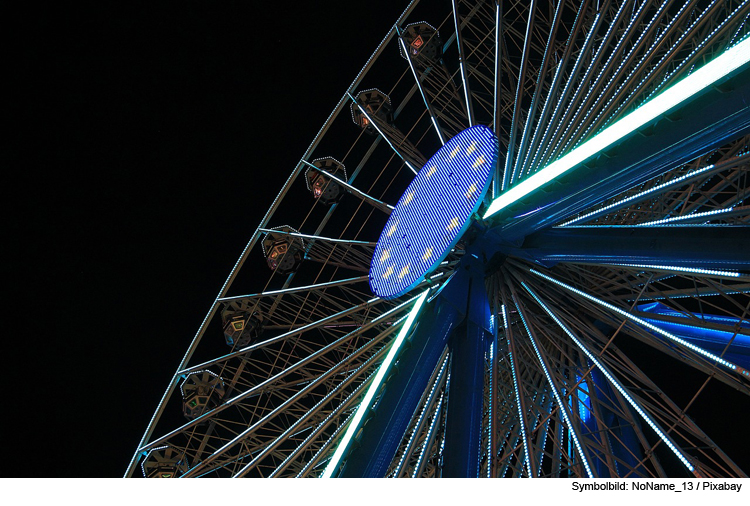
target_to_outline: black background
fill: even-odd
[[[7,368],[2,435],[7,449],[2,477],[121,477],[185,350],[236,260],[284,181],[361,67],[405,7],[406,1],[357,3],[327,0],[318,2],[248,2],[233,4],[189,1],[167,6],[106,5],[99,3],[33,7],[11,20],[9,55],[13,59],[5,80],[14,89],[3,98],[11,121],[4,152],[9,155],[5,173],[6,232],[4,269],[7,314],[3,358]],[[741,409],[735,404],[727,416],[716,415],[727,405],[726,391],[713,381],[694,408],[706,418],[695,418],[722,445],[732,447]],[[657,357],[653,369],[685,404],[704,378],[686,378],[682,365],[665,371]]]
[[[10,240],[6,245],[6,287],[10,305],[4,357],[12,372],[6,385],[13,401],[4,409],[3,440],[19,447],[2,476],[121,476],[185,350],[240,253],[289,174],[362,66],[405,7],[405,2],[357,3],[327,0],[319,2],[185,2],[145,7],[92,4],[30,10],[16,20],[12,33],[14,69],[8,76],[16,91],[5,102],[19,117],[10,135],[11,169],[6,175],[6,200]]]

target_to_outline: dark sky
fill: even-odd
[[[5,180],[8,208],[5,274],[11,298],[4,357],[11,366],[3,439],[20,443],[1,476],[121,477],[161,396],[200,323],[266,209],[345,90],[405,6],[406,2],[356,3],[328,0],[317,2],[245,2],[234,5],[188,1],[166,7],[105,6],[100,3],[31,10],[15,18],[11,34],[14,69],[7,77],[15,91],[5,97],[6,107],[18,121],[6,139],[12,156]],[[716,433],[730,431],[735,424],[731,416],[720,420]],[[702,396],[704,414],[716,408],[715,396]]]
[[[18,87],[18,97],[5,98],[20,120],[9,141],[16,161],[9,175],[11,259],[5,266],[16,292],[10,313],[15,331],[4,338],[11,340],[14,418],[3,434],[27,443],[3,476],[121,476],[174,370],[238,256],[281,186],[354,77],[405,6],[399,1],[362,10],[342,1],[300,2],[239,2],[235,5],[188,1],[163,7],[105,6],[98,3],[23,13],[12,34],[18,70],[8,76]]]

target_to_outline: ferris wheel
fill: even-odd
[[[710,420],[727,414],[707,409],[701,399],[715,394],[734,404],[750,406],[750,43],[750,1],[551,1],[413,0],[395,22],[304,153],[248,243],[187,350],[127,468],[127,477],[575,477],[747,476],[739,461],[749,436],[738,428],[732,446],[720,448]]]

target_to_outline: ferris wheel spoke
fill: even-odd
[[[429,100],[416,69],[414,63],[409,55],[409,52],[399,29],[396,26],[396,29],[399,33],[398,41],[399,41],[401,51],[402,51],[406,58],[413,75],[415,83],[419,90],[435,131],[442,145],[444,145],[446,141],[445,137],[439,124],[438,120]]]
[[[593,471],[589,464],[591,460],[586,448],[581,442],[579,431],[573,423],[569,409],[566,403],[562,399],[561,394],[563,391],[558,380],[553,377],[550,372],[549,361],[544,350],[537,342],[537,338],[534,331],[528,324],[524,311],[521,307],[517,298],[514,293],[513,301],[526,331],[526,334],[533,347],[551,390],[556,400],[557,406],[576,447],[582,465],[585,471],[585,475],[589,477],[594,477]]]
[[[374,371],[363,381],[337,406],[333,408],[330,412],[296,448],[288,454],[282,462],[271,473],[270,477],[278,476],[292,467],[292,476],[300,476],[308,466],[304,462],[313,462],[308,459],[301,458],[301,455],[321,455],[330,447],[339,430],[348,424],[349,418],[343,419],[349,411],[349,417],[353,416],[354,411],[362,393],[369,385],[376,372]],[[334,429],[327,441],[321,441],[330,432],[331,426],[338,423],[339,429]],[[379,353],[378,358],[383,357]]]
[[[573,83],[580,78],[579,74],[593,47],[595,36],[600,27],[600,23],[604,22],[604,16],[600,12],[595,14],[590,26],[588,28],[581,47],[570,70],[567,81],[562,85],[562,89],[558,97],[554,108],[539,142],[539,148],[534,154],[530,163],[532,167],[545,165],[552,158],[547,155],[551,144],[558,134],[559,130],[563,124],[561,120],[563,105],[571,99],[574,92],[574,88]],[[550,128],[554,125],[556,125],[555,129]]]
[[[393,209],[393,207],[375,198],[370,196],[343,180],[338,178],[334,175],[329,173],[306,161],[302,160],[302,164],[309,165],[310,169],[322,175],[331,182],[333,182],[347,189],[354,196],[389,215]]]
[[[518,151],[519,155],[516,159],[513,165],[513,175],[510,179],[511,182],[516,179],[516,174],[522,174],[523,166],[528,157],[530,140],[533,122],[539,112],[538,105],[545,91],[548,99],[550,90],[546,85],[546,78],[550,64],[554,54],[560,49],[559,44],[556,38],[562,22],[562,14],[567,3],[562,1],[555,6],[553,18],[550,25],[543,55],[537,77],[536,85],[528,108]],[[537,122],[537,127],[542,123]]]
[[[525,414],[527,411],[525,399],[527,394],[523,389],[524,384],[520,382],[519,363],[518,365],[519,356],[512,330],[508,324],[508,320],[506,312],[506,306],[507,302],[503,300],[502,308],[505,336],[508,346],[508,350],[507,355],[509,363],[509,368],[511,373],[516,406],[518,410],[519,435],[523,445],[524,451],[524,457],[528,470],[528,477],[534,477],[537,475],[533,460],[529,457],[529,447],[531,446],[526,428]]]
[[[399,374],[392,375],[378,401],[378,410],[384,415],[371,418],[367,428],[361,435],[358,448],[351,450],[346,459],[346,466],[340,471],[332,468],[332,472],[338,472],[343,476],[384,476],[406,431],[430,378],[438,363],[453,327],[462,319],[453,305],[443,301],[442,296],[435,306],[424,312],[410,340],[411,348],[399,351]],[[450,284],[448,294],[451,287],[455,286],[455,280]]]
[[[681,120],[670,120],[645,105],[635,113],[642,119],[653,113],[653,117],[647,121],[635,120],[636,116],[630,115],[600,134],[512,188],[493,201],[485,216],[498,220],[515,216],[512,222],[501,226],[504,234],[525,235],[552,222],[558,222],[670,168],[690,160],[696,153],[705,152],[714,146],[740,136],[750,125],[750,111],[747,107],[726,104],[727,95],[716,92],[716,88],[703,90],[700,100],[692,100],[687,108],[687,99],[677,103],[677,108],[669,108],[670,114],[681,113]],[[735,77],[736,86],[750,89],[750,60]],[[646,129],[640,135],[633,134],[657,119],[660,135],[650,135]],[[671,97],[677,97],[679,89],[673,96],[666,92],[648,103],[656,107]],[[697,77],[694,81],[683,80],[681,84],[685,86],[698,81]],[[625,127],[631,118],[635,118],[631,127]],[[599,156],[601,161],[594,161],[592,156]],[[610,135],[619,140],[608,141]],[[714,129],[710,135],[704,129]],[[661,152],[657,157],[648,154]],[[731,110],[720,110],[727,105]],[[745,41],[750,49],[750,39]],[[535,191],[543,186],[545,191]],[[699,75],[696,71],[691,77]],[[547,184],[553,180],[555,185]],[[664,151],[669,146],[669,153]]]
[[[457,0],[452,0],[452,6],[455,32],[459,55],[459,66],[463,87],[463,92],[465,103],[465,108],[467,112],[468,126],[470,127],[474,125],[473,105],[471,99],[470,100],[471,94],[468,81],[466,65],[466,57],[464,44],[461,33],[460,22],[457,6]]]
[[[289,396],[282,391],[281,402],[223,446],[210,455],[202,459],[200,466],[187,471],[183,476],[190,477],[202,472],[220,457],[253,436],[264,428],[272,420],[289,411],[290,407],[296,404],[302,406],[306,398],[314,391],[325,385],[335,376],[352,369],[345,382],[347,386],[357,379],[361,380],[363,372],[367,370],[367,365],[375,362],[384,354],[382,349],[378,353],[371,355],[361,364],[357,364],[357,360],[368,355],[375,346],[383,341],[392,333],[390,329],[364,345],[341,361],[317,377],[313,381],[305,382],[304,387]],[[274,429],[282,433],[276,440],[263,443],[263,451],[254,454],[251,462],[247,464],[239,471],[240,475],[245,474],[262,459],[277,448],[284,440],[284,436],[296,429],[303,420],[309,420],[331,397],[338,389],[334,388],[327,393],[312,409],[303,414],[299,418],[295,417],[295,422],[288,426],[284,424]],[[264,390],[260,395],[269,395],[270,391]]]
[[[596,131],[619,116],[622,110],[626,110],[634,104],[636,99],[647,100],[666,85],[674,82],[688,73],[693,65],[703,63],[704,58],[701,49],[708,47],[716,41],[721,45],[713,49],[717,52],[727,48],[723,45],[727,35],[750,12],[750,2],[745,0],[730,13],[724,16],[719,15],[723,3],[714,1],[710,6],[698,14],[688,27],[683,28],[676,23],[670,24],[671,30],[666,30],[660,34],[659,47],[664,43],[666,36],[674,34],[675,39],[666,52],[650,50],[644,55],[641,62],[648,71],[638,68],[644,75],[633,71],[630,75],[632,82],[626,80],[618,90],[623,96],[627,92],[625,100],[611,102],[619,103],[616,108],[604,111],[591,124],[584,136],[590,131]],[[687,47],[689,43],[694,45],[687,58],[674,58],[677,53]],[[645,95],[638,92],[644,88],[650,91]],[[693,14],[693,10],[685,9],[685,15]],[[709,35],[699,39],[707,30]],[[652,60],[658,58],[658,63]],[[660,77],[661,81],[656,80]]]
[[[581,64],[580,71],[575,80],[571,79],[571,83],[575,82],[575,88],[568,97],[564,97],[567,104],[556,122],[558,126],[548,142],[541,160],[545,161],[554,159],[559,152],[560,146],[567,138],[569,130],[574,123],[576,114],[582,110],[582,102],[586,100],[592,91],[596,89],[599,80],[592,76],[600,66],[605,55],[611,49],[616,51],[615,37],[627,29],[624,25],[627,21],[625,14],[627,3],[621,3],[618,9],[613,3],[601,8],[598,15],[607,20],[607,26],[600,26],[595,19],[592,31],[606,29],[605,33],[598,36],[598,44],[596,48],[592,45],[586,59],[589,65]]]
[[[556,41],[552,32],[557,32],[554,24],[547,42],[547,50],[553,50],[556,60],[556,68],[545,97],[543,106],[538,113],[537,125],[526,149],[522,151],[524,158],[518,173],[519,177],[532,171],[529,164],[539,151],[543,135],[547,135],[551,124],[551,117],[555,100],[562,86],[566,68],[574,52],[582,50],[577,43],[577,38],[584,35],[583,31],[584,23],[587,18],[586,14],[588,7],[588,2],[581,2],[577,8],[569,6],[567,2],[560,2],[559,6],[565,10],[570,9],[575,17],[566,40]],[[542,85],[547,77],[542,73],[538,83]],[[529,111],[529,117],[537,113],[532,107]],[[556,11],[555,20],[561,19]]]
[[[321,319],[304,325],[277,336],[255,343],[233,352],[188,368],[178,371],[177,376],[184,375],[249,354],[257,350],[263,350],[274,345],[278,346],[290,340],[297,339],[306,332],[313,330],[334,326],[340,319],[368,311],[375,304],[379,303],[380,299],[371,300]],[[390,316],[396,310],[403,310],[405,303],[391,310],[384,313],[364,326],[358,328],[354,333],[361,333],[367,331],[376,324],[381,323],[380,319],[385,316]]]
[[[514,104],[510,127],[509,137],[505,162],[505,167],[504,174],[509,174],[508,184],[503,184],[503,189],[513,182],[515,174],[511,172],[516,156],[515,149],[518,144],[516,140],[518,126],[520,122],[520,117],[522,105],[522,94],[526,81],[526,76],[529,64],[529,52],[531,48],[531,37],[535,15],[535,8],[536,0],[532,0],[528,8],[523,48],[520,65],[520,69],[517,77]]]
[[[254,455],[252,461],[246,464],[234,477],[244,476],[255,467],[274,450],[286,442],[286,436],[298,430],[303,423],[321,417],[319,413],[327,413],[321,408],[329,402],[330,398],[352,385],[357,380],[361,381],[346,399],[328,413],[326,420],[314,426],[310,426],[314,431],[281,463],[284,464],[302,451],[306,445],[326,427],[329,420],[354,404],[361,391],[369,385],[369,381],[374,375],[374,371],[362,382],[360,370],[364,371],[369,366],[383,359],[388,349],[384,347],[372,355],[363,363],[350,373],[346,379],[337,385],[324,396],[316,405],[294,421],[288,428],[258,454]],[[281,464],[272,471],[275,476],[284,469]],[[350,358],[354,358],[353,354]]]
[[[273,394],[273,388],[280,380],[298,372],[303,368],[315,363],[316,359],[324,358],[328,352],[336,351],[338,347],[347,345],[366,331],[382,323],[384,318],[395,316],[396,311],[391,311],[374,320],[328,345],[273,374],[269,364],[259,363],[259,373],[266,372],[270,377],[244,391],[191,421],[161,437],[151,442],[141,450],[146,450],[159,445],[176,435],[194,427],[235,405],[240,405],[246,399],[251,399],[260,395]],[[311,378],[312,382],[304,382],[306,388],[311,388],[310,385],[317,385],[316,381],[323,381],[336,372],[343,371],[353,359],[367,351],[393,333],[393,326],[388,326],[379,335],[360,347],[356,352],[346,352],[343,359],[325,373],[315,378]],[[403,310],[408,303],[404,303],[396,309]]]
[[[588,409],[584,412],[580,389],[577,396],[580,407],[580,423],[592,430],[591,434],[600,434],[599,430],[594,427],[602,417],[596,413],[601,410],[622,418],[622,422],[603,424],[612,427],[634,427],[632,434],[607,432],[606,438],[599,438],[600,454],[593,448],[594,454],[608,456],[611,452],[615,464],[613,468],[610,460],[609,468],[615,469],[620,477],[629,473],[644,476],[654,475],[665,476],[657,461],[651,461],[651,472],[643,466],[654,451],[629,413],[635,401],[654,423],[662,427],[662,433],[667,434],[676,445],[700,459],[690,459],[700,476],[718,476],[742,472],[734,464],[693,422],[686,418],[683,409],[678,408],[653,382],[616,348],[610,347],[610,343],[614,336],[607,338],[589,321],[576,317],[557,303],[543,302],[537,293],[550,291],[549,284],[531,283],[532,279],[524,283],[524,288],[538,305],[554,320],[557,327],[567,329],[575,348],[585,350],[595,358],[587,357],[590,365],[588,372],[584,371],[576,374],[579,384],[585,380],[588,384],[583,400]],[[624,394],[614,386],[608,394],[604,383],[610,383],[609,377],[597,373],[601,363],[628,393]],[[639,442],[643,453],[628,451],[634,448],[634,436]],[[557,339],[549,340],[549,344],[562,343]],[[533,325],[544,325],[538,317]],[[560,300],[544,296],[548,301]],[[586,379],[588,374],[592,375],[590,380]]]
[[[525,283],[522,283],[527,292],[532,296],[541,307],[559,326],[573,341],[576,345],[598,368],[606,377],[609,381],[642,417],[648,424],[669,447],[681,462],[693,473],[695,468],[685,455],[667,435],[663,429],[646,413],[642,407],[621,384],[609,370],[597,358],[563,323],[552,311]]]
[[[624,318],[633,323],[648,335],[661,341],[667,340],[677,345],[674,351],[686,361],[707,369],[723,379],[750,393],[750,372],[743,368],[722,358],[718,355],[677,336],[626,311],[534,269],[528,269],[528,272],[553,283],[568,292],[579,296],[610,312],[617,314],[619,318]]]
[[[446,379],[449,373],[448,366],[449,356],[447,347],[440,362],[440,367],[436,369],[428,384],[432,385],[430,389],[426,390],[420,403],[422,407],[411,428],[410,435],[403,448],[399,450],[394,459],[395,466],[391,463],[392,469],[386,476],[401,477],[410,476],[410,470],[413,474],[418,467],[418,462],[421,449],[430,444],[430,433],[428,429],[432,427],[432,422],[439,416],[444,394]],[[415,474],[419,476],[420,472]]]
[[[615,223],[629,224],[632,220],[644,221],[640,217],[651,211],[656,218],[655,212],[661,211],[666,206],[671,206],[673,212],[688,212],[697,210],[715,197],[716,193],[707,191],[703,198],[701,189],[719,174],[723,183],[712,189],[725,192],[727,186],[741,188],[741,178],[745,177],[750,158],[747,152],[735,153],[747,145],[747,136],[732,144],[730,154],[737,154],[720,161],[691,170],[674,170],[664,175],[669,179],[663,182],[661,177],[650,181],[642,187],[636,187],[608,202],[603,203],[596,208],[564,222],[560,226],[579,225],[593,220],[596,224]],[[741,192],[737,192],[735,198],[739,202]]]
[[[610,62],[615,61],[621,54],[625,47],[624,41],[631,40],[634,35],[638,20],[646,10],[647,3],[643,2],[638,8],[638,12],[634,14],[634,19],[627,19],[626,10],[630,5],[626,2],[622,2],[618,8],[613,4],[606,8],[612,10],[616,9],[609,22],[596,50],[583,77],[578,81],[578,85],[573,97],[568,103],[560,123],[566,126],[558,135],[550,158],[554,158],[555,154],[565,151],[570,143],[571,136],[569,134],[572,127],[580,127],[579,115],[588,111],[594,98],[601,91],[600,82],[607,70],[611,70]],[[595,79],[590,77],[599,69]],[[560,145],[564,142],[565,144],[561,151]],[[603,62],[606,55],[607,61]]]

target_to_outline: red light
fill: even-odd
[[[424,43],[423,38],[422,40],[421,35],[418,35],[411,44],[414,48],[420,48]]]

